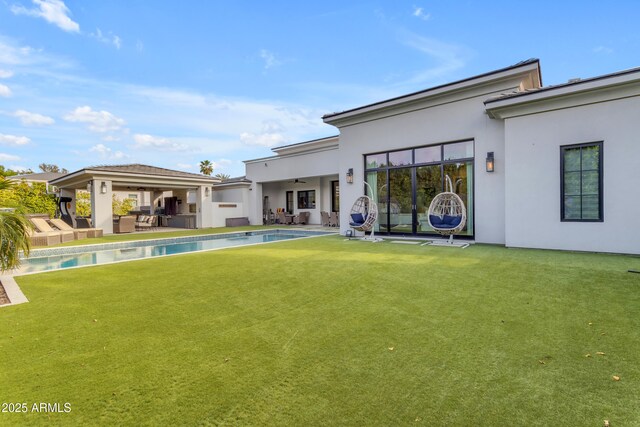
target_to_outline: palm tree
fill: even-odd
[[[200,172],[205,175],[210,176],[213,172],[213,164],[208,160],[204,160],[200,162]]]
[[[0,271],[2,272],[16,267],[20,264],[19,251],[22,250],[27,255],[30,249],[30,245],[29,232],[31,228],[30,224],[26,218],[19,212],[12,210],[0,210]],[[4,178],[0,179],[0,190],[10,190],[13,184]]]
[[[221,181],[225,181],[229,179],[230,177],[230,175],[222,173],[219,173],[214,176],[214,177],[220,179]]]

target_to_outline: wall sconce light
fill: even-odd
[[[205,187],[205,197],[209,197],[210,193],[210,191],[209,187]]]
[[[353,168],[349,168],[346,175],[346,182],[350,184],[354,183],[353,182]]]
[[[487,152],[486,163],[486,171],[489,172],[494,172],[494,165],[495,167],[494,158],[494,152]]]
[[[89,181],[87,184],[87,188],[86,186],[87,192],[91,193],[92,187],[92,181]]]
[[[101,193],[102,194],[106,194],[107,192],[107,187],[106,182],[102,182],[101,185],[100,189]]]

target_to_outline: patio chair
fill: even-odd
[[[294,222],[297,224],[308,224],[309,220],[310,213],[308,212],[301,212],[295,217],[294,218]]]
[[[321,225],[324,226],[330,226],[330,217],[329,213],[325,211],[321,211]]]
[[[291,224],[291,222],[286,215],[286,213],[284,212],[278,212],[277,214],[278,222],[281,224]]]
[[[97,228],[92,227],[91,220],[88,218],[80,217],[76,217],[76,221],[77,229],[87,230],[87,237],[91,238],[103,237],[103,229]]]
[[[143,230],[147,229],[150,230],[154,230],[156,226],[157,220],[157,216],[149,215],[139,215],[135,223],[136,230]]]
[[[329,226],[334,227],[339,227],[339,217],[337,212],[331,212],[329,219]]]
[[[73,231],[75,240],[84,239],[88,237],[88,233],[87,229],[74,229],[61,219],[57,218],[49,219],[49,223],[58,229],[62,231]]]
[[[135,224],[136,216],[122,216],[118,219],[114,219],[113,230],[114,233],[129,233],[135,231]]]
[[[33,218],[33,217],[29,219],[38,231],[44,233],[59,233],[62,243],[72,241],[75,239],[73,231],[61,231],[63,230],[58,231],[53,229],[44,218]]]

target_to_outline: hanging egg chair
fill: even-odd
[[[444,236],[450,236],[446,244],[453,245],[453,235],[462,231],[466,224],[466,208],[462,200],[453,190],[453,186],[450,178],[447,174],[446,179],[446,191],[436,195],[429,206],[428,215],[428,223],[436,232]],[[463,244],[464,248],[469,244]]]
[[[364,195],[357,198],[352,207],[350,213],[350,220],[349,225],[353,230],[365,233],[364,240],[378,241],[375,237],[375,231],[374,226],[378,216],[378,210],[377,205],[372,198],[366,195]],[[373,193],[369,184],[365,182],[371,193]],[[366,236],[366,232],[370,232],[370,237]]]

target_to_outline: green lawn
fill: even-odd
[[[0,309],[0,393],[2,402],[70,402],[71,414],[0,414],[0,424],[177,425],[371,425],[602,426],[605,418],[614,426],[640,425],[640,275],[626,272],[630,268],[640,269],[640,257],[509,249],[478,244],[463,250],[353,241],[333,236],[19,277],[18,281],[31,303]]]

